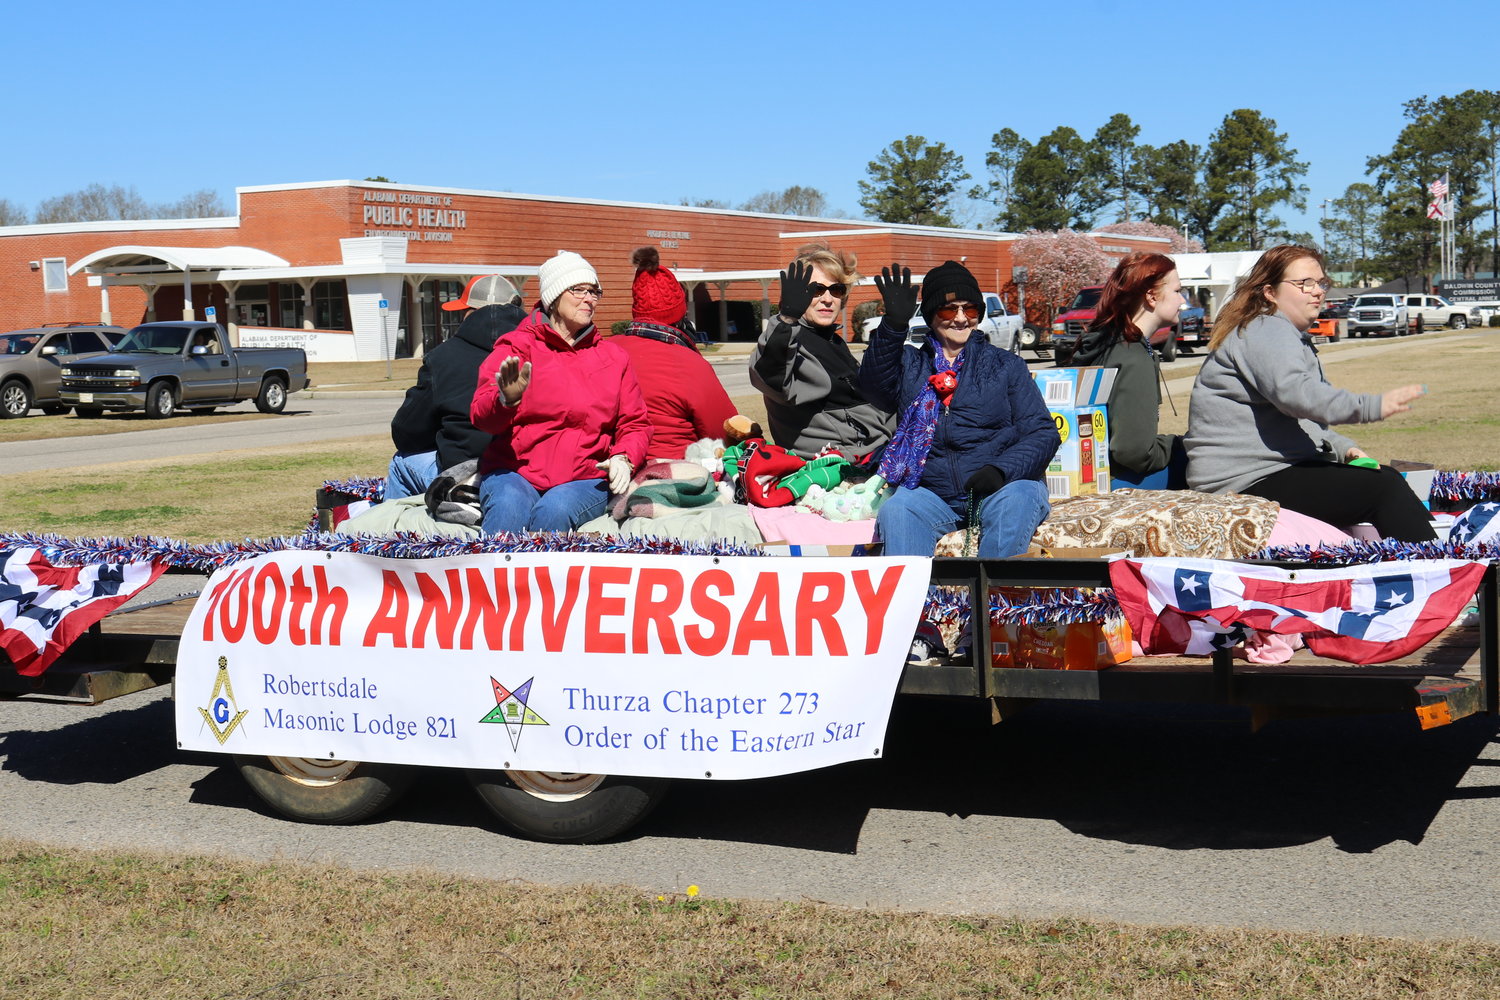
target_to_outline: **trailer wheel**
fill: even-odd
[[[404,765],[337,760],[235,755],[235,763],[252,790],[267,804],[289,818],[318,824],[349,824],[364,820],[393,805],[410,786],[415,778],[415,769]]]
[[[102,407],[86,406],[75,406],[74,410],[76,417],[84,419],[96,419],[102,417],[104,411]]]
[[[532,771],[471,769],[466,774],[483,803],[501,820],[521,834],[539,840],[558,843],[596,843],[623,833],[644,819],[664,797],[670,784],[669,779],[611,775]]]
[[[1178,354],[1178,349],[1177,336],[1175,331],[1170,333],[1161,346],[1160,352],[1163,360],[1169,362],[1175,361]]]

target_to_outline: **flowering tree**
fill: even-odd
[[[1093,239],[1072,230],[1042,231],[1032,229],[1012,245],[1012,264],[1027,267],[1028,279],[1026,286],[1028,311],[1039,306],[1046,310],[1048,321],[1054,311],[1068,305],[1081,286],[1102,283],[1114,268],[1115,260],[1105,253]]]
[[[1197,253],[1204,252],[1204,245],[1197,240],[1188,238],[1171,226],[1145,221],[1128,221],[1101,226],[1095,231],[1131,236],[1146,236],[1166,238],[1171,241],[1168,253]]]

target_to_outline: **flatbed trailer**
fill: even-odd
[[[1486,566],[1477,595],[1479,625],[1453,625],[1413,654],[1391,664],[1355,665],[1328,661],[1301,649],[1287,664],[1259,665],[1235,660],[1227,647],[1208,657],[1148,656],[1100,670],[1045,670],[991,667],[989,615],[979,614],[969,660],[908,663],[897,692],[906,697],[939,697],[988,701],[995,722],[1037,700],[1246,706],[1254,724],[1281,717],[1406,713],[1424,730],[1478,714],[1500,715],[1500,652],[1496,637],[1497,566]],[[41,699],[89,705],[173,683],[180,635],[192,606],[192,594],[122,610],[97,623],[40,677],[20,676],[0,654],[0,697]],[[617,835],[643,818],[666,791],[669,779],[539,772],[469,771],[479,795],[501,819],[527,836],[562,842],[591,842]],[[258,794],[286,816],[310,822],[355,822],[393,803],[420,769],[408,765],[236,756],[234,761]],[[969,588],[971,607],[985,608],[992,587],[1108,588],[1109,562],[1101,559],[940,559],[933,560],[932,584]]]

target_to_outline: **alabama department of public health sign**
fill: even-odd
[[[446,766],[685,777],[744,778],[787,773],[880,755],[892,702],[929,580],[930,560],[914,558],[771,558],[532,553],[403,560],[345,553],[285,552],[259,556],[215,573],[195,606],[179,646],[175,727],[183,749]]]

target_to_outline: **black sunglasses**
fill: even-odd
[[[848,292],[848,285],[844,283],[835,283],[831,285],[825,285],[818,282],[810,282],[809,287],[815,298],[822,296],[825,293],[830,293],[836,297],[841,298],[845,297]]]

